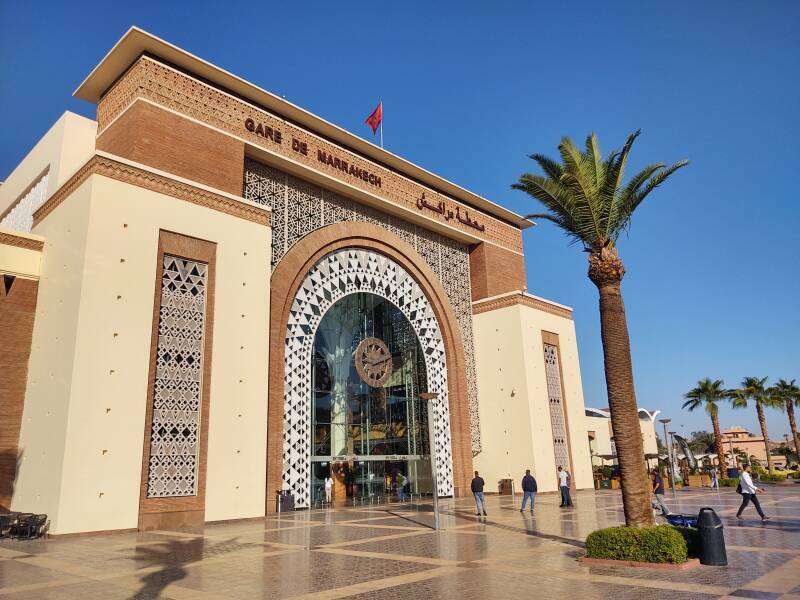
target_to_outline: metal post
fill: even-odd
[[[676,497],[675,483],[674,472],[673,473],[674,465],[672,459],[671,444],[670,446],[667,430],[667,424],[671,422],[671,419],[664,418],[658,421],[663,424],[665,437],[664,439],[664,443],[668,453],[667,458],[669,466],[668,470],[673,499]]]
[[[676,466],[673,468],[679,469],[678,461],[674,446],[674,437],[673,437],[676,432],[669,432],[669,445],[671,456],[671,463]],[[673,491],[673,498],[674,496],[674,489]],[[684,484],[685,486],[685,481]]]
[[[429,446],[430,454],[432,481],[434,519],[434,529],[438,531],[440,527],[438,499],[437,471],[436,465],[433,404],[439,393],[431,393],[423,392],[418,395],[427,405]]]

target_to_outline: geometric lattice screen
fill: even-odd
[[[253,160],[245,158],[244,197],[270,208],[272,233],[272,265],[274,269],[294,244],[313,231],[332,224],[346,222],[364,222],[380,226],[398,236],[414,248],[437,275],[443,286],[455,314],[463,341],[472,453],[476,456],[481,450],[481,441],[476,372],[473,340],[472,305],[469,260],[469,247],[465,244],[355,201]]]
[[[200,262],[164,255],[157,348],[147,492],[147,498],[190,496],[197,494],[197,473],[199,458],[199,443],[204,324],[208,265]]]
[[[567,435],[562,394],[560,370],[557,347],[549,344],[544,344],[544,350],[545,370],[549,403],[555,460],[555,467],[560,466],[571,473],[567,440]]]
[[[426,367],[428,391],[439,394],[434,406],[434,433],[437,473],[437,489],[441,496],[453,496],[453,476],[446,360],[444,343],[435,314],[421,287],[401,266],[385,255],[362,249],[344,248],[325,255],[308,273],[299,288],[290,310],[285,341],[283,455],[283,487],[293,492],[297,506],[305,507],[309,504],[311,478],[311,370],[314,338],[320,322],[330,306],[346,295],[362,292],[378,295],[393,303],[409,321],[422,347]]]
[[[49,173],[45,172],[23,197],[19,199],[13,207],[0,222],[0,226],[22,232],[31,232],[33,221],[33,213],[45,203],[48,186]]]

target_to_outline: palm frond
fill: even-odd
[[[535,161],[536,161],[547,176],[558,181],[563,173],[563,167],[558,162],[551,158],[541,154],[533,154],[528,157]]]
[[[586,137],[585,152],[578,148],[569,137],[564,137],[558,145],[560,162],[541,154],[528,155],[540,166],[543,175],[524,173],[512,187],[525,192],[543,204],[549,217],[537,217],[555,223],[571,238],[582,243],[584,248],[596,253],[614,243],[622,231],[628,227],[633,213],[645,197],[677,170],[687,164],[685,160],[666,168],[661,162],[650,165],[638,173],[624,186],[623,181],[628,158],[634,143],[640,134],[638,129],[627,138],[621,150],[611,152],[606,158],[602,157],[597,136],[593,133]]]

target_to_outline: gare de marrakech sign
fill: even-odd
[[[316,149],[317,160],[348,175],[362,180],[378,188],[382,187],[381,177],[353,164],[322,149]],[[485,226],[470,217],[468,211],[464,210],[463,216],[460,207],[456,206],[455,212],[447,208],[443,200],[435,204],[427,202],[424,191],[422,195],[416,202],[416,207],[419,211],[428,210],[439,214],[447,221],[455,217],[460,223],[482,232],[485,231]],[[281,131],[270,126],[256,121],[251,118],[245,118],[244,125],[246,130],[254,134],[279,145],[283,145],[283,135]],[[292,137],[290,146],[291,150],[307,157],[311,150],[307,143]]]
[[[382,187],[380,177],[345,160],[323,150],[317,149],[316,152],[318,161],[333,167],[351,176],[358,178],[379,188]],[[250,132],[282,145],[283,137],[280,131],[262,123],[256,123],[251,117],[244,120],[245,128]],[[307,157],[309,152],[308,144],[292,137],[291,149]]]

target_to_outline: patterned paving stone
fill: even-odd
[[[442,501],[442,532],[436,533],[424,527],[434,522],[430,504],[379,506],[297,512],[258,520],[217,524],[185,530],[40,540],[0,542],[0,598],[60,600],[70,598],[85,600],[169,598],[173,599],[374,598],[378,594],[394,598],[610,598],[780,598],[796,600],[800,590],[800,487],[771,487],[763,506],[774,519],[764,525],[751,514],[746,521],[735,520],[739,497],[731,490],[681,491],[669,504],[678,512],[695,513],[703,506],[714,506],[722,516],[729,557],[729,567],[705,567],[683,572],[613,567],[589,567],[576,561],[583,553],[583,541],[591,530],[623,522],[619,492],[579,492],[574,509],[559,509],[555,495],[537,498],[535,515],[521,514],[510,497],[489,497],[489,517],[475,518],[470,498]]]

